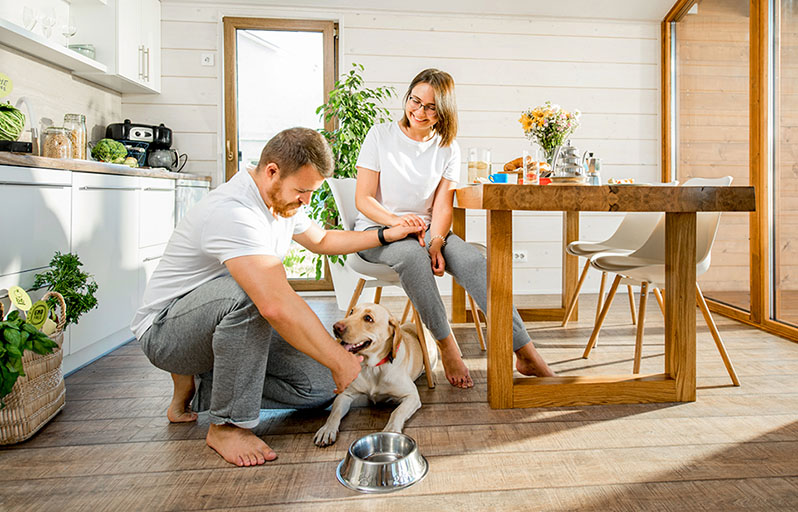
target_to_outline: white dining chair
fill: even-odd
[[[652,286],[655,290],[665,287],[665,221],[662,217],[643,245],[635,251],[627,254],[615,254],[611,253],[597,254],[589,260],[591,265],[598,270],[616,274],[606,300],[582,357],[587,358],[595,344],[619,284],[640,284],[641,290],[636,339],[633,372],[639,374],[648,290]],[[709,268],[711,260],[711,251],[718,229],[720,218],[720,212],[698,212],[696,222],[696,277],[705,273]],[[695,285],[696,300],[733,384],[739,386],[739,381],[697,281]],[[728,176],[719,179],[692,178],[682,186],[729,186],[733,179]],[[664,313],[662,298],[658,294],[657,298]]]
[[[586,258],[585,264],[579,278],[575,292],[566,308],[562,327],[566,327],[575,308],[581,288],[585,280],[590,264],[590,258],[596,254],[609,252],[613,253],[628,254],[639,248],[649,237],[657,224],[664,215],[660,212],[633,212],[627,214],[610,237],[600,242],[579,240],[570,243],[565,250],[570,255]],[[607,273],[602,271],[595,317],[596,321],[602,308]],[[627,289],[629,298],[632,324],[636,324],[634,295],[631,284],[627,284]],[[664,186],[674,186],[679,183],[675,181],[666,183],[658,184]]]
[[[348,315],[356,305],[364,289],[375,289],[374,303],[379,303],[383,287],[390,286],[402,287],[399,276],[390,266],[366,261],[355,252],[347,255],[343,268],[332,268],[336,264],[330,265],[333,276],[336,295],[340,309],[344,309]],[[326,181],[332,192],[340,217],[341,223],[345,230],[353,230],[357,214],[355,202],[356,178],[327,178]],[[404,323],[409,313],[412,313],[412,320],[415,324],[422,350],[428,385],[431,389],[435,387],[433,374],[429,367],[429,356],[427,350],[420,316],[408,298],[405,306],[401,322]],[[482,350],[486,350],[477,307],[473,299],[468,295],[472,309],[472,314]],[[342,307],[347,297],[346,309]]]

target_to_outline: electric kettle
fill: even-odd
[[[180,172],[187,162],[187,154],[179,154],[177,150],[171,148],[169,149],[159,149],[151,150],[148,156],[147,162],[150,167],[161,167],[173,172]]]

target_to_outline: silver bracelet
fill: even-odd
[[[430,245],[432,245],[432,244],[435,239],[440,239],[442,240],[442,244],[441,247],[445,246],[447,244],[446,237],[442,235],[436,235],[430,238]]]

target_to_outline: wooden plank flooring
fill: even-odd
[[[439,386],[429,391],[423,377],[417,381],[424,406],[408,421],[405,432],[416,439],[431,468],[425,480],[403,491],[383,496],[359,495],[338,484],[334,471],[352,440],[383,428],[393,407],[354,408],[344,420],[338,442],[330,448],[316,448],[311,439],[326,418],[326,412],[265,411],[257,431],[279,454],[278,460],[257,468],[235,468],[205,446],[206,417],[195,424],[170,425],[164,416],[172,388],[168,375],[150,365],[134,341],[68,377],[66,409],[32,439],[19,445],[0,448],[0,510],[298,510],[637,510],[797,510],[798,498],[798,345],[716,315],[718,325],[743,385],[734,389],[700,314],[697,310],[698,400],[694,403],[490,410],[485,397],[487,366],[472,326],[464,324],[454,328],[476,384],[472,390],[457,390],[445,384],[442,369],[435,370]],[[631,372],[635,333],[625,296],[618,295],[589,360],[580,357],[591,330],[596,298],[581,298],[582,320],[562,329],[557,322],[526,324],[544,356],[561,375],[595,375]],[[662,371],[664,325],[655,301],[649,303],[641,373]],[[325,323],[330,324],[340,316],[332,299],[315,297],[308,300]],[[383,301],[399,316],[404,303],[394,297]],[[545,303],[548,299],[523,298]]]

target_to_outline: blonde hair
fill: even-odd
[[[414,87],[420,83],[426,83],[430,85],[434,92],[437,119],[433,129],[441,138],[440,147],[446,147],[451,145],[457,134],[458,123],[456,102],[454,90],[454,81],[450,74],[437,69],[430,68],[422,71],[412,80],[404,97],[403,110],[403,115],[400,121],[402,126],[409,128],[410,124],[404,108]]]

